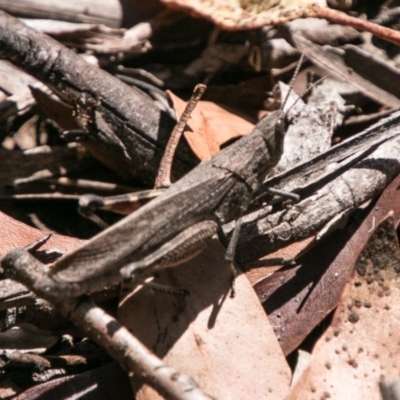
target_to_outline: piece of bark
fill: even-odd
[[[8,370],[17,368],[22,369],[29,369],[41,373],[51,369],[62,369],[63,371],[72,373],[83,372],[89,369],[95,368],[100,366],[102,361],[102,354],[76,355],[77,354],[54,355],[41,355],[29,353],[25,353],[17,350],[16,351],[8,352],[5,356],[7,363],[3,368]]]
[[[35,304],[36,296],[24,286],[12,280],[8,279],[2,279],[0,282],[0,311],[6,310],[15,307],[29,306]]]
[[[291,30],[296,31],[301,31],[305,38],[321,46],[329,45],[330,46],[341,46],[347,43],[362,43],[362,34],[350,26],[341,25],[329,23],[327,20],[314,18],[307,18],[305,19],[299,19],[287,23]]]
[[[352,45],[348,45],[344,47],[344,61],[347,66],[363,77],[382,89],[400,99],[400,91],[397,85],[392,84],[400,79],[400,70],[399,70],[388,63],[357,47]]]
[[[312,18],[294,20],[287,23],[293,31],[302,30],[302,34],[309,40],[320,45],[326,45],[337,46],[349,43],[360,43],[362,40],[362,35],[353,28],[347,26],[331,24],[327,20]],[[260,69],[268,71],[272,68],[282,68],[298,60],[301,52],[297,49],[289,44],[285,39],[278,37],[278,33],[275,27],[266,26],[261,28],[258,39],[259,41],[259,51],[261,51],[261,64]]]
[[[41,88],[35,86],[30,86],[30,91],[32,95],[36,102],[38,108],[38,112],[48,118],[55,122],[60,128],[66,131],[71,130],[76,130],[80,128],[78,124],[73,116],[73,107],[65,102],[62,101],[58,96],[52,95],[45,91]]]
[[[117,156],[133,176],[152,184],[155,178],[165,143],[174,123],[170,116],[160,110],[140,91],[130,87],[103,71],[86,63],[81,57],[52,39],[27,27],[16,19],[1,11],[0,16],[0,54],[36,77],[55,87],[66,98],[75,105],[77,119],[81,126],[88,131],[89,136],[103,148]],[[183,140],[178,147],[177,155],[174,161],[173,175],[174,179],[184,174],[197,162]]]
[[[38,354],[46,351],[56,343],[59,339],[59,337],[51,334],[47,331],[41,330],[31,325],[26,324],[22,324],[22,326],[12,328],[4,332],[0,332],[0,347],[2,350],[13,351],[17,350],[20,352],[34,352]]]
[[[36,147],[38,143],[38,138],[37,136],[39,117],[35,115],[25,122],[21,126],[13,136],[13,139],[16,145],[22,150],[28,150]]]

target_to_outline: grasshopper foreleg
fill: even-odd
[[[218,227],[217,223],[213,221],[203,221],[192,226],[183,231],[174,238],[160,247],[156,250],[141,260],[130,263],[121,269],[120,273],[123,277],[128,279],[136,274],[152,272],[158,270],[178,265],[192,258],[204,249],[207,245],[207,239],[212,238],[217,231]]]
[[[231,236],[225,256],[225,258],[229,263],[232,274],[231,289],[231,297],[235,297],[235,279],[237,274],[236,269],[234,265],[234,260],[237,244],[239,239],[240,231],[242,223],[242,217],[239,217],[235,223],[235,227]]]
[[[300,200],[300,196],[299,195],[295,193],[289,192],[284,191],[268,187],[265,187],[265,191],[273,195],[277,195],[283,198],[284,198],[294,201],[292,202],[297,202]]]
[[[107,228],[108,226],[95,212],[99,209],[125,215],[127,215],[140,208],[142,203],[157,197],[166,191],[162,189],[157,190],[153,189],[138,192],[106,197],[90,194],[80,196],[78,212],[84,217],[89,219],[103,229]]]

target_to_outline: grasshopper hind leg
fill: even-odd
[[[148,280],[139,276],[129,278],[128,279],[124,279],[122,288],[127,289],[130,294],[137,286],[141,286],[146,287],[150,289],[155,292],[176,296],[184,298],[190,294],[186,289],[178,288]]]
[[[206,248],[208,239],[211,239],[217,231],[218,227],[217,223],[213,221],[202,221],[188,228],[141,260],[130,263],[120,270],[122,277],[128,279],[137,275],[144,274],[148,275],[158,270],[171,267],[176,266],[192,258]]]

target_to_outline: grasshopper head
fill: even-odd
[[[287,115],[284,111],[280,110],[276,110],[271,113],[262,120],[259,126],[264,138],[270,157],[270,167],[275,166],[278,162],[283,152],[284,138],[287,130],[288,124],[288,120]]]

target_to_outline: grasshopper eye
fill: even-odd
[[[288,120],[286,115],[283,115],[277,119],[276,124],[276,130],[275,128],[276,133],[282,136],[285,136],[288,123]]]

